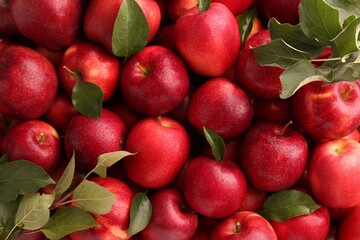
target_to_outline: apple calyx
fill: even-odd
[[[63,66],[63,70],[64,69],[77,81],[79,81],[81,79],[81,75],[80,72],[76,71],[74,71],[70,70],[67,66]]]
[[[135,66],[141,71],[141,75],[145,77],[149,75],[150,73],[150,69],[139,64],[141,63],[137,62],[136,61]]]
[[[40,144],[44,144],[45,142],[45,136],[43,132],[41,132],[36,138],[36,139],[39,143]]]

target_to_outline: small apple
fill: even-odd
[[[256,239],[267,240],[277,240],[276,234],[273,228],[267,220],[263,217],[255,212],[249,211],[240,211],[242,212],[237,212],[220,221],[217,225],[212,231],[209,240],[227,240],[231,239],[236,240],[252,240]]]
[[[156,115],[168,113],[180,105],[186,96],[190,85],[188,74],[186,67],[182,60],[175,54],[167,48],[160,46],[147,46],[140,52],[132,56],[124,63],[121,74],[120,83],[120,90],[126,102],[135,110],[141,113],[149,115]]]
[[[152,207],[152,215],[149,224],[140,233],[144,240],[171,239],[189,239],[196,231],[198,223],[198,217],[197,213],[188,208],[184,198],[180,192],[173,188],[161,188],[150,196],[150,200]]]
[[[338,239],[341,240],[356,240],[360,238],[360,228],[359,230],[360,222],[360,205],[358,205],[354,207],[340,220],[338,231]]]
[[[39,120],[29,120],[17,124],[11,127],[5,135],[2,142],[2,152],[7,154],[10,161],[17,160],[27,160],[32,162],[43,168],[48,173],[57,167],[60,160],[61,150],[61,143],[60,138],[56,130],[51,125]]]

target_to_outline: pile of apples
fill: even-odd
[[[280,99],[282,67],[259,65],[254,54],[253,48],[271,41],[267,21],[274,16],[279,22],[295,24],[299,21],[298,8],[300,1],[272,0],[213,0],[208,8],[202,9],[198,0],[135,0],[147,19],[148,33],[145,46],[139,52],[123,57],[115,56],[112,43],[114,23],[121,5],[134,3],[123,0],[1,0],[0,7],[0,154],[6,154],[9,161],[26,160],[39,165],[57,182],[74,153],[76,166],[74,184],[95,167],[100,155],[122,150],[132,153],[109,168],[107,177],[91,175],[88,179],[106,188],[117,197],[108,214],[92,215],[100,226],[73,232],[61,239],[193,239],[334,239],[347,240],[360,238],[360,81],[327,84],[317,81],[304,85],[290,98]],[[265,217],[264,205],[275,193],[283,193],[289,190],[305,194],[319,206],[316,210],[278,221]],[[128,234],[132,201],[137,193],[144,193],[151,203],[151,215],[148,222],[134,234]],[[100,115],[93,114],[98,106],[93,99],[93,89],[79,93],[80,82],[90,82],[100,87]],[[252,19],[248,35],[244,37],[245,28],[239,25],[239,17],[252,9],[257,11],[256,17]],[[23,231],[15,239],[47,239],[41,231]],[[55,186],[50,185],[40,189],[40,193],[50,193]],[[223,154],[215,147],[223,140],[226,148]],[[290,205],[284,210],[283,216],[294,210]],[[80,104],[76,94],[83,94]],[[214,138],[209,139],[205,136],[210,132]]]

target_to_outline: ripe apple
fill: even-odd
[[[198,226],[194,234],[190,239],[191,240],[208,240],[210,236],[212,229],[218,224],[218,220],[206,217],[198,214]]]
[[[166,7],[166,15],[168,19],[174,22],[182,15],[188,10],[192,8],[197,6],[198,2],[198,0],[167,0]]]
[[[114,93],[117,87],[120,74],[120,62],[118,58],[112,54],[107,52],[103,47],[92,42],[79,42],[70,46],[64,53],[58,71],[60,84],[68,95],[71,96],[74,87],[77,81],[91,82],[101,88],[104,94],[103,101],[104,102],[110,98]]]
[[[253,48],[270,42],[271,41],[269,29],[265,29],[256,33],[246,41],[241,54],[237,60],[235,67],[235,80],[247,93],[252,95],[256,97],[268,100],[275,99],[279,98],[281,87],[280,76],[284,70],[281,67],[265,66],[260,65],[257,61],[254,53]]]
[[[244,91],[233,82],[225,78],[212,78],[205,82],[196,89],[190,101],[188,109],[188,118],[190,123],[197,131],[202,133],[204,126],[214,131],[218,134],[225,140],[233,139],[239,136],[250,126],[253,115],[253,108],[250,99]]]
[[[360,143],[354,140],[342,139],[337,139],[320,144],[315,146],[309,158],[308,173],[308,179],[312,192],[319,201],[327,206],[337,208],[346,208],[355,206],[360,204],[360,181],[359,177],[360,171]]]
[[[59,68],[62,57],[64,53],[65,49],[63,49],[56,51],[51,51],[46,48],[43,47],[39,45],[38,45],[36,46],[35,47],[36,52],[37,51],[46,57],[53,65],[56,70]]]
[[[55,51],[73,44],[80,33],[82,21],[82,7],[81,0],[47,1],[49,0],[12,0],[8,2],[11,14],[17,27],[21,33],[23,35],[37,44],[50,50]]]
[[[190,149],[190,140],[187,132],[181,124],[174,120],[165,116],[159,117],[146,117],[138,121],[128,133],[124,148],[125,150],[136,154],[128,157],[123,160],[125,171],[131,180],[146,188],[159,188],[164,187],[170,183],[177,175],[184,166],[189,155]]]
[[[198,217],[197,213],[188,208],[184,198],[181,193],[181,192],[173,188],[161,188],[150,196],[150,200],[152,207],[152,215],[149,224],[140,233],[144,240],[169,239],[189,239],[196,231],[198,223]]]
[[[243,137],[239,149],[239,161],[250,182],[256,187],[262,190],[270,192],[280,191],[286,189],[296,183],[302,175],[307,165],[308,153],[308,147],[306,139],[303,135],[287,126],[274,123],[264,123],[252,124]]]
[[[200,155],[190,160],[184,171],[183,180],[183,191],[186,201],[193,210],[207,217],[217,219],[224,218],[234,213],[240,206],[245,197],[247,184],[246,181],[245,176],[239,166],[233,162],[224,160],[220,162],[215,161],[215,159]]]
[[[28,47],[17,45],[8,45],[0,50],[0,112],[6,117],[25,120],[39,118],[46,112],[54,100],[58,90],[58,82],[55,70],[51,63],[43,56],[34,50]]]
[[[261,8],[259,12],[264,14],[263,18],[268,19],[274,18],[277,20],[281,23],[288,23],[294,25],[295,25],[299,23],[299,13],[298,8],[301,0],[256,0],[256,6],[257,8]]]
[[[123,0],[94,0],[90,2],[88,7],[85,12],[84,21],[84,30],[86,37],[92,41],[101,43],[108,51],[112,53],[112,36],[114,24],[119,10]],[[145,16],[149,26],[149,34],[147,40],[148,44],[155,35],[160,25],[161,19],[161,14],[160,9],[156,1],[152,0],[136,0],[136,1],[142,10]]]
[[[247,184],[247,189],[246,193],[245,198],[241,204],[237,211],[249,211],[256,212],[262,208],[263,204],[267,198],[269,194],[265,191],[259,189],[254,186],[248,181]]]
[[[239,55],[240,49],[240,37],[237,22],[234,16],[231,12],[225,5],[218,3],[211,3],[210,7],[205,11],[199,12],[197,6],[186,11],[182,16],[178,18],[175,24],[175,45],[180,55],[185,61],[192,71],[200,75],[212,77],[219,77],[234,66]]]
[[[342,81],[331,84],[325,84],[321,80],[309,83],[301,87],[291,98],[291,110],[294,122],[304,129],[311,137],[318,139],[337,139],[346,136],[356,129],[360,124],[360,86],[353,82]]]
[[[126,240],[131,238],[131,236],[128,236],[127,231],[129,226],[130,214],[130,210],[131,202],[133,197],[133,193],[129,187],[123,182],[115,178],[109,177],[102,178],[100,177],[94,177],[89,180],[94,182],[101,186],[106,188],[116,196],[116,199],[111,209],[108,213],[101,215],[94,215],[95,220],[99,223],[100,227],[95,227],[80,231],[71,233],[70,236],[72,240],[96,240],[101,239],[122,240]]]
[[[60,160],[61,152],[61,143],[60,138],[56,130],[50,125],[42,121],[35,119],[37,120],[30,120],[18,123],[10,128],[4,136],[2,143],[2,152],[7,154],[10,161],[17,160],[27,160],[32,162],[43,168],[48,173],[57,167]]]
[[[95,119],[87,117],[79,113],[73,116],[68,126],[65,136],[64,145],[67,158],[70,159],[75,151],[76,161],[76,166],[81,169],[87,172],[93,169],[96,165],[98,156],[105,153],[122,150],[125,133],[125,126],[121,119],[115,114],[108,110],[103,108],[99,119]]]
[[[285,124],[289,122],[290,122],[291,118],[290,99],[283,99],[277,98],[270,100],[265,99],[257,97],[254,97],[253,100],[254,118],[254,121],[259,122],[272,122],[281,124]]]
[[[338,231],[338,236],[339,240],[356,240],[360,238],[360,230],[358,226],[360,226],[360,205],[358,205],[354,207],[346,214],[346,216],[340,220]]]
[[[244,13],[247,10],[255,3],[255,0],[214,0],[211,2],[216,2],[224,4],[227,8],[228,7],[231,12],[235,15]]]
[[[4,1],[3,0],[4,4],[0,4],[0,34],[3,34],[9,36],[19,36],[21,35],[16,25],[12,16],[11,15],[9,5],[9,1]]]
[[[156,45],[165,47],[176,53],[177,51],[175,44],[175,24],[173,23],[165,23],[161,25],[160,26],[156,34],[152,40],[151,43],[151,45]]]
[[[157,115],[166,113],[173,110],[182,103],[189,89],[189,79],[186,67],[182,60],[175,54],[165,47],[159,46],[147,46],[140,52],[132,56],[124,63],[121,74],[120,83],[120,88],[122,95],[127,103],[135,110],[141,113],[149,115]]]
[[[277,236],[273,228],[267,220],[263,217],[255,212],[249,211],[240,211],[242,212],[237,212],[220,221],[216,227],[212,230],[209,240],[223,240],[227,239],[242,240],[251,240],[255,239],[268,240],[277,240]]]

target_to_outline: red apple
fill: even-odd
[[[360,178],[358,177],[360,173],[360,143],[353,140],[339,139],[326,142],[318,145],[313,149],[309,159],[308,174],[308,178],[311,189],[316,198],[321,202],[327,206],[337,208],[347,208],[360,204]]]
[[[120,7],[123,1],[121,0],[92,0],[85,12],[84,21],[84,31],[87,37],[92,41],[101,43],[108,51],[112,53],[112,36],[114,24]],[[149,26],[149,34],[147,40],[148,44],[156,33],[160,25],[161,19],[161,14],[160,9],[156,1],[152,0],[136,0],[136,1],[142,10],[145,16]]]
[[[217,3],[211,3],[210,7],[205,11],[199,12],[197,6],[186,11],[182,16],[178,18],[175,24],[175,44],[178,51],[181,56],[189,66],[191,70],[200,75],[216,77],[222,75],[234,66],[239,55],[240,49],[240,37],[237,22],[234,16],[231,12],[225,5]]]
[[[341,219],[338,230],[338,239],[341,240],[356,240],[360,238],[360,227],[359,229],[360,223],[360,205],[357,205],[351,209],[343,219]]]
[[[166,7],[166,15],[170,20],[175,22],[176,20],[188,10],[198,5],[198,0],[167,0]]]
[[[336,139],[341,138],[349,134],[357,128],[360,124],[360,86],[353,82],[342,81],[330,84],[325,84],[321,80],[309,83],[301,87],[291,98],[291,109],[294,122],[304,129],[311,137],[318,139]]]
[[[276,234],[274,230],[268,221],[260,215],[255,212],[249,211],[243,211],[241,212],[237,212],[220,221],[216,227],[212,231],[209,239],[212,240],[247,240],[261,239],[262,240],[277,240]]]
[[[181,124],[170,118],[164,116],[160,117],[147,117],[137,122],[129,132],[126,140],[124,150],[137,154],[133,156],[129,156],[123,161],[126,172],[130,179],[142,186],[148,188],[159,188],[164,187],[170,183],[177,175],[184,166],[189,155],[190,147],[190,140],[187,132]]]
[[[259,122],[272,122],[281,124],[285,124],[291,121],[291,117],[290,100],[288,99],[282,99],[278,98],[270,100],[263,99],[258,97],[254,97],[253,100],[254,117],[254,121]]]
[[[175,54],[165,47],[157,46],[148,46],[141,51],[128,59],[123,66],[120,82],[120,86],[121,92],[126,102],[135,110],[141,113],[149,115],[157,115],[166,113],[173,110],[182,103],[188,92],[190,83],[186,67],[182,60]]]
[[[143,231],[139,232],[144,240],[171,239],[189,239],[196,231],[198,223],[198,218],[197,213],[188,208],[184,198],[178,190],[171,188],[163,188],[158,190],[152,195],[150,197],[152,208],[152,215],[149,223]]]
[[[125,127],[123,122],[117,115],[106,109],[103,108],[99,119],[93,119],[85,116],[79,113],[72,117],[67,129],[64,141],[65,150],[67,158],[70,159],[75,151],[76,161],[76,166],[81,169],[87,172],[93,169],[96,165],[98,156],[105,153],[122,150],[125,133]]]
[[[11,15],[9,5],[9,1],[4,1],[3,0],[4,4],[0,4],[0,34],[3,34],[9,36],[19,36],[21,35],[16,25],[12,16]]]
[[[247,10],[255,3],[255,0],[214,0],[211,2],[216,2],[224,4],[227,8],[228,7],[231,12],[235,15],[244,13]]]
[[[103,102],[109,99],[114,93],[117,87],[120,74],[120,62],[118,58],[112,54],[109,53],[101,46],[91,42],[79,42],[70,46],[64,53],[58,71],[60,84],[68,95],[71,96],[74,87],[77,81],[91,82],[101,88],[104,94]]]
[[[10,11],[15,23],[22,35],[23,35],[39,45],[53,51],[59,50],[62,48],[69,46],[74,43],[80,32],[82,24],[82,9],[81,0],[66,0],[60,1],[38,0],[11,0],[9,3]]]
[[[218,224],[218,220],[206,217],[198,214],[198,226],[194,234],[190,239],[191,240],[208,240],[210,236],[212,229]]]
[[[173,23],[167,23],[160,25],[160,26],[156,34],[152,40],[151,43],[151,45],[156,45],[165,47],[176,53],[177,51],[175,44],[175,24]]]
[[[259,189],[254,186],[248,181],[247,184],[247,189],[246,193],[245,198],[241,204],[237,211],[250,211],[255,212],[259,211],[262,207],[269,194],[265,191]]]
[[[37,51],[46,57],[53,65],[55,69],[58,69],[60,65],[61,60],[64,53],[65,49],[63,49],[56,51],[51,51],[41,46],[37,45],[35,48],[36,52]]]
[[[227,79],[223,78],[213,78],[203,83],[200,87],[196,89],[190,101],[188,112],[188,118],[190,123],[198,132],[202,132],[204,126],[214,131],[218,134],[225,140],[233,139],[239,136],[248,128],[251,123],[253,115],[253,110],[251,102],[249,98],[243,90],[234,83]]]
[[[30,120],[16,124],[10,128],[4,137],[2,144],[2,152],[7,154],[10,160],[27,160],[32,162],[43,168],[48,173],[58,165],[61,153],[61,145],[60,138],[56,130],[51,125],[39,120]]]
[[[257,5],[255,5],[259,8],[262,8],[259,12],[264,14],[266,16],[262,16],[268,19],[274,18],[277,20],[281,23],[288,23],[294,25],[298,24],[299,22],[299,14],[298,9],[300,2],[300,0],[255,0],[257,1]]]
[[[0,112],[6,117],[25,120],[39,118],[46,112],[54,100],[58,90],[58,82],[55,70],[51,63],[41,54],[30,48],[18,45],[9,45],[1,49],[0,54]]]
[[[306,139],[303,135],[287,126],[274,123],[258,123],[252,125],[245,134],[239,146],[239,161],[250,182],[256,187],[262,190],[272,192],[284,190],[296,183],[302,175],[307,165],[308,153],[308,147]]]
[[[250,38],[246,41],[241,54],[236,63],[235,68],[235,81],[248,93],[256,97],[268,100],[275,99],[279,98],[281,87],[280,76],[284,70],[281,67],[265,66],[260,65],[257,61],[254,53],[253,48],[270,42],[271,41],[269,29],[265,29],[256,33]]]
[[[97,240],[101,239],[122,240],[126,240],[132,238],[127,233],[129,225],[130,215],[130,210],[131,202],[133,197],[133,193],[129,187],[123,182],[115,178],[107,177],[105,178],[95,177],[88,180],[95,182],[101,186],[106,188],[116,196],[116,199],[111,209],[108,213],[101,215],[94,215],[95,220],[99,223],[100,227],[96,227],[76,232],[71,233],[70,236],[72,240]]]
[[[220,163],[206,156],[199,156],[190,160],[184,171],[183,180],[183,190],[186,201],[193,210],[207,217],[217,219],[224,218],[234,213],[240,206],[245,197],[246,191],[246,181],[245,176],[240,168],[233,162],[224,160]]]

